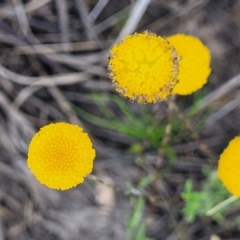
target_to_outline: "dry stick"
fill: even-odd
[[[93,29],[93,25],[91,20],[89,16],[88,15],[88,8],[84,0],[75,0],[75,1],[77,8],[79,16],[80,17],[85,29],[86,33],[88,39],[93,40],[98,38],[96,33]]]
[[[74,81],[78,82],[82,80],[87,80],[91,75],[89,73],[93,70],[93,71],[97,70],[97,72],[101,71],[99,67],[95,65],[92,69],[86,70],[88,71],[86,72],[80,73],[67,74],[67,78],[63,79],[62,76],[58,76],[54,78],[54,77],[50,80],[48,76],[38,78],[40,81],[32,83],[33,79],[34,81],[34,77],[24,77],[21,75],[12,72],[0,65],[0,75],[3,74],[5,78],[11,79],[13,81],[17,79],[22,83],[25,85],[31,84],[32,87],[33,86],[43,86],[52,87],[57,85],[56,82],[60,83],[61,82],[61,85],[71,84],[69,80],[70,80],[69,77]],[[16,12],[17,12],[18,19],[20,23],[20,25],[24,34],[29,41],[33,43],[40,43],[36,37],[33,34],[30,28],[27,17],[22,4],[21,0],[13,0]],[[68,115],[70,114],[72,120],[73,118],[73,114],[69,108],[64,104],[60,104],[60,107],[62,107],[63,111],[68,113]],[[59,103],[59,99],[64,97],[63,96],[59,94],[59,90],[57,90],[58,92],[55,91],[55,97],[57,97],[56,101]],[[96,148],[101,149],[101,143],[96,140],[95,139],[94,144]],[[76,119],[74,116],[74,122],[76,122],[77,117]],[[57,57],[58,57],[56,53],[55,55],[51,55]],[[81,80],[80,76],[84,77]],[[64,81],[59,82],[60,79]],[[83,126],[82,122],[80,125]],[[90,72],[88,73],[87,73],[89,70]],[[104,70],[104,74],[106,74],[105,72]],[[79,118],[78,121],[80,123]],[[83,128],[86,129],[86,127]]]
[[[164,153],[164,149],[168,142],[170,138],[172,126],[171,123],[172,114],[175,109],[176,112],[176,108],[179,110],[175,103],[175,95],[171,95],[167,100],[168,110],[168,122],[166,126],[164,135],[160,146],[158,150],[158,154],[156,162],[156,168],[155,173],[154,184],[155,194],[159,193],[158,192],[158,187],[157,185],[160,178],[160,171],[162,160]],[[173,207],[170,213],[172,220],[172,224],[174,229],[177,229],[181,227],[181,223],[177,223],[179,222],[176,220],[177,213],[174,207],[173,200],[169,198],[169,202],[171,203]],[[153,213],[155,208],[155,207],[156,206],[152,205],[151,213]],[[186,239],[187,236],[184,235],[184,236],[179,239]],[[179,118],[182,119],[183,121],[183,118]]]
[[[52,75],[54,76],[49,76],[33,77],[25,76],[15,73],[0,65],[0,76],[4,77],[4,78],[12,81],[21,85],[25,85],[40,86],[45,87],[49,86],[64,85],[70,85],[84,81],[85,81],[91,77],[91,73],[94,69],[92,69],[89,71],[77,73],[62,74]]]
[[[124,26],[116,39],[114,44],[119,42],[119,41],[127,35],[132,34],[136,29],[139,23],[147,8],[151,1],[149,0],[137,0],[135,5],[128,19],[126,24]]]
[[[33,135],[34,129],[31,123],[20,111],[16,111],[10,104],[10,100],[8,98],[4,93],[0,91],[0,102],[1,108],[7,115],[6,127],[0,130],[2,134],[3,132],[6,137],[5,139],[1,138],[6,142],[5,149],[9,150],[9,152],[13,153],[14,160],[17,155],[19,161],[12,161],[14,164],[14,168],[10,168],[8,174],[11,178],[16,179],[18,183],[19,181],[29,186],[31,191],[32,198],[43,208],[43,203],[42,198],[40,193],[44,194],[46,197],[49,196],[49,193],[45,191],[45,188],[42,188],[38,183],[37,186],[33,180],[33,175],[29,171],[26,166],[25,161],[18,156],[19,150],[22,152],[26,152],[27,147],[29,142],[26,142],[26,139],[30,139]],[[5,173],[7,169],[3,170],[4,164],[0,166],[0,172],[2,169]],[[9,129],[9,131],[5,133],[5,129]],[[20,134],[19,129],[22,129]],[[24,133],[24,136],[21,134]]]
[[[37,223],[41,220],[42,220],[42,216],[37,214],[32,214],[34,215],[28,218],[25,218],[21,223],[11,226],[8,230],[7,236],[11,238],[15,238],[17,235],[21,235],[19,234],[26,229],[31,227]]]
[[[174,95],[173,95],[169,97],[166,102],[167,102],[168,106],[168,122],[166,126],[164,136],[160,146],[158,150],[158,154],[156,164],[156,169],[159,170],[161,166],[163,154],[164,154],[164,148],[168,142],[170,137],[171,131],[171,118],[173,110],[173,105],[175,97]]]
[[[94,182],[103,184],[111,188],[116,191],[121,193],[127,196],[135,197],[139,198],[140,197],[144,198],[153,204],[155,204],[158,202],[167,202],[170,200],[168,199],[164,199],[150,195],[147,194],[143,192],[138,189],[134,188],[132,188],[129,190],[127,190],[115,185],[116,184],[109,183],[103,180],[92,174],[90,174],[85,177],[88,179],[94,181]]]
[[[65,98],[61,93],[59,89],[51,83],[49,90],[52,95],[55,99],[59,106],[62,110],[68,117],[70,120],[79,125],[83,126],[82,122],[81,122],[71,110],[66,103],[67,102]],[[34,36],[31,31],[25,11],[22,4],[21,0],[13,0],[17,16],[22,30],[26,38],[30,38],[30,41],[37,42],[39,41],[34,37]],[[63,33],[66,33],[68,26],[67,27],[68,20],[66,12],[67,12],[66,1],[64,0],[56,0],[58,5],[59,13],[63,19],[60,23],[63,28]],[[38,61],[36,61],[36,63],[38,67],[38,69],[41,69],[40,64],[39,66]],[[39,90],[39,87],[35,87],[34,91],[35,90]]]
[[[48,3],[52,1],[53,0],[40,0],[42,1],[36,0],[32,0],[32,1],[28,3],[24,6],[26,13],[30,13],[37,10],[38,9],[42,7]],[[3,18],[10,18],[15,16],[15,12],[13,8],[9,5],[5,7],[1,7],[0,12],[0,17]]]
[[[186,143],[181,143],[174,146],[175,153],[178,154],[189,152],[195,151],[195,150],[199,149],[199,143],[194,140]],[[204,140],[205,143],[210,147],[218,145],[224,142],[226,138],[222,137],[215,136]]]
[[[51,64],[62,63],[78,70],[87,70],[94,67],[98,67],[100,71],[99,72],[100,76],[106,75],[106,71],[104,67],[96,66],[96,64],[103,61],[102,54],[101,52],[97,53],[93,53],[85,55],[84,54],[80,55],[69,55],[57,53],[54,52],[61,50],[60,49],[61,44],[59,44],[59,47],[51,49],[51,44],[42,44],[38,41],[31,41],[31,46],[28,41],[21,40],[18,35],[8,32],[1,28],[0,35],[0,42],[10,43],[13,45],[20,46],[19,49],[20,51],[22,48],[23,54],[26,49],[26,54],[41,54],[40,56],[46,63]],[[80,47],[80,50],[84,48],[82,46],[76,47],[75,42],[70,45],[77,51]],[[107,42],[109,41],[103,41],[108,45],[114,41]],[[100,48],[102,48],[103,43],[99,42]],[[26,45],[30,45],[25,48],[21,45]],[[5,24],[0,22],[1,26]],[[104,63],[104,65],[107,61],[107,57]],[[46,54],[50,52],[52,54]],[[64,47],[64,44],[61,46]],[[94,74],[98,74],[97,72]]]
[[[155,196],[155,198],[158,194],[158,185],[160,178],[160,170],[164,153],[164,149],[168,142],[170,137],[172,125],[171,127],[171,121],[173,109],[173,104],[175,96],[173,95],[172,95],[167,99],[168,109],[168,122],[166,126],[164,135],[160,146],[158,150],[158,153],[156,161],[156,165],[154,173],[154,181],[153,196]],[[150,217],[148,222],[149,222],[150,225],[152,221],[152,217],[151,217],[155,210],[155,205],[152,204],[149,214]],[[172,202],[172,198],[168,201]],[[174,210],[174,214],[175,216],[175,212]],[[173,219],[175,219],[174,216]],[[176,224],[175,221],[174,224]]]
[[[97,24],[93,27],[93,30],[98,34],[102,33],[103,31],[109,28],[114,25],[115,25],[123,19],[125,19],[124,18],[130,10],[133,4],[130,4],[130,5],[116,13],[112,15],[106,19],[101,22]]]
[[[39,42],[35,42],[28,46],[24,47],[22,45],[30,44],[17,38],[19,36],[8,34],[0,34],[0,38],[1,42],[10,43],[14,45],[20,46],[18,50],[23,52],[25,54],[39,54],[42,59],[49,64],[56,63],[62,63],[65,65],[69,66],[78,70],[88,70],[98,68],[99,70],[93,74],[106,77],[106,71],[104,67],[98,66],[94,63],[100,62],[100,56],[101,58],[101,63],[103,62],[102,53],[90,53],[86,55],[82,54],[83,55],[68,55],[59,53],[55,53],[60,50],[67,44],[59,44],[59,47],[57,47],[57,44],[53,44],[53,49],[51,49],[51,44],[40,44]],[[82,43],[71,43],[71,49],[67,49],[73,51],[83,50],[84,46],[82,46]],[[104,41],[104,44],[110,45],[113,41]],[[102,48],[103,42],[99,41],[99,45],[98,49]],[[107,61],[107,57],[104,63],[104,65]],[[89,50],[91,49],[86,49]]]
[[[99,0],[95,6],[90,13],[89,16],[90,19],[95,21],[101,13],[102,11],[108,3],[110,1],[108,0]]]
[[[69,29],[69,19],[68,12],[67,1],[65,0],[55,0],[56,7],[57,9],[59,25],[60,25],[61,37],[61,42],[64,43],[68,43],[70,42]],[[68,45],[64,48],[66,49],[69,49],[70,45]]]
[[[199,104],[198,111],[202,111],[214,102],[218,100],[222,97],[227,95],[229,93],[235,89],[240,86],[240,73],[239,73],[225,83],[223,84],[217,89],[209,94],[201,100]]]
[[[13,51],[14,54],[19,55],[26,54],[24,55],[40,54],[55,53],[60,51],[61,52],[67,52],[84,51],[88,51],[101,50],[102,48],[103,43],[111,44],[114,40],[101,40],[97,41],[78,42],[70,43],[63,43],[43,44],[40,45],[22,46],[12,48],[8,48],[9,50]],[[70,49],[67,49],[68,46],[70,46]]]
[[[49,3],[53,0],[40,0],[42,1],[36,0],[32,0],[32,1],[28,3],[25,5],[25,9],[26,13],[29,13],[35,11],[48,3]]]
[[[199,147],[204,154],[209,158],[208,161],[212,164],[216,163],[217,158],[215,154],[202,140],[198,134],[194,129],[189,119],[188,120],[180,110],[174,101],[172,103],[173,110],[175,110],[178,115],[178,116],[184,123],[187,128],[192,134],[193,138],[199,143]]]
[[[180,8],[178,8],[178,7],[174,9],[166,16],[160,18],[155,21],[147,26],[145,29],[148,29],[154,32],[159,32],[159,30],[166,26],[175,20],[179,19],[179,18],[184,16],[188,16],[194,12],[199,11],[203,8],[208,4],[209,0],[203,0],[201,1],[196,1],[196,3],[194,3],[186,4]]]
[[[86,72],[80,73],[67,74],[67,78],[63,79],[63,77],[60,81],[61,76],[56,77],[56,78],[51,78],[52,82],[51,79],[49,83],[49,77],[43,77],[38,78],[40,81],[33,83],[32,86],[41,86],[52,87],[58,85],[57,82],[61,85],[71,84],[69,80],[69,76],[73,81],[72,83],[76,81],[77,82],[89,79],[91,75],[89,73],[93,71],[97,71],[95,73],[103,71],[103,75],[106,75],[106,71],[102,68],[98,66],[94,66],[90,69],[88,68]],[[37,44],[35,43],[40,44],[39,40],[34,36],[30,28],[26,14],[22,4],[21,0],[11,0],[13,1],[20,25],[24,34],[28,40],[32,43]],[[24,77],[21,75],[12,72],[0,65],[0,76],[2,72],[4,76],[4,77],[12,80],[13,81],[17,79],[21,82],[27,85],[29,85],[25,83],[27,78],[30,85],[35,77]],[[101,143],[99,142],[95,139],[94,142],[95,147],[100,151],[101,149]],[[59,60],[59,55],[55,54],[53,54],[50,59],[52,60],[56,58]],[[64,105],[64,111],[68,111],[68,114],[70,109]],[[71,60],[70,58],[68,62]],[[74,59],[72,60],[76,60],[78,59]],[[58,98],[59,100],[59,96],[58,94]],[[79,78],[84,77],[81,79]],[[86,129],[86,127],[83,128]],[[65,56],[68,57],[70,56]],[[55,82],[54,79],[56,80]]]
[[[206,125],[207,127],[211,127],[214,124],[219,120],[225,116],[230,112],[239,106],[240,102],[240,97],[237,92],[237,94],[230,95],[233,99],[222,107],[217,111],[210,115],[207,121],[206,120]]]
[[[112,46],[116,44],[120,41],[126,36],[133,33],[136,29],[149,4],[150,4],[151,0],[137,0],[134,6],[126,23],[120,32],[118,36],[110,47],[111,49],[112,47]],[[106,63],[109,56],[109,52],[108,50],[102,53],[100,60],[99,58],[97,61],[101,60],[101,63]]]
[[[15,238],[18,234],[19,236],[21,232],[28,228],[30,228],[41,220],[42,220],[42,216],[37,213],[32,212],[30,216],[25,217],[24,220],[19,223],[15,224],[8,229],[7,236],[10,238]]]
[[[0,218],[0,240],[4,240],[5,239],[4,235],[3,226],[2,218]],[[4,216],[3,215],[3,217],[4,217]]]
[[[103,59],[101,55],[103,55],[100,53],[91,54],[91,57],[89,56],[78,58],[80,57],[66,56],[67,55],[57,54],[45,55],[43,56],[49,60],[59,62],[64,64],[69,65],[78,69],[81,69],[89,63],[89,64],[98,61],[97,59],[101,60]],[[13,1],[17,17],[20,24],[21,29],[25,36],[31,44],[41,44],[41,43],[35,36],[32,32],[29,24],[27,16],[22,3],[21,0],[11,0]],[[93,68],[97,67],[95,66],[90,66]],[[99,70],[102,67],[98,66]],[[87,71],[90,68],[90,67],[87,67]],[[42,48],[46,48],[43,45]]]
[[[87,129],[86,128],[70,107],[65,97],[62,93],[58,88],[54,86],[55,87],[49,87],[48,89],[54,98],[55,98],[56,102],[60,108],[68,118],[70,122],[75,124],[79,125],[85,129]]]
[[[62,111],[68,118],[71,123],[74,123],[79,125],[82,127],[83,127],[83,123],[77,117],[73,111],[67,103],[67,99],[65,97],[61,92],[58,87],[54,86],[52,87],[48,87],[49,92],[52,94],[53,98],[55,98],[57,104]],[[41,75],[46,75],[46,73],[42,68],[38,60],[39,59],[33,59],[32,61],[30,55],[29,57],[30,59],[29,60],[34,64],[32,64],[35,68],[37,72],[41,73]],[[30,89],[27,87],[24,89],[28,89],[31,94],[31,92],[33,93],[41,88],[42,87],[37,86],[35,87],[31,86]],[[18,99],[18,96],[20,96],[21,92],[20,93],[14,101],[15,104],[19,104],[16,106],[20,107]],[[27,95],[28,98],[31,95]],[[26,91],[23,92],[27,93]],[[34,89],[33,90],[33,91],[30,90]]]
[[[16,110],[18,109],[23,105],[26,100],[36,92],[40,90],[43,87],[39,86],[33,86],[29,85],[31,86],[25,87],[17,94],[17,95],[14,100],[12,104],[12,108],[13,106]]]

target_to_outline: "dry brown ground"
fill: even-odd
[[[137,1],[129,0],[110,0],[97,17],[92,10],[99,4],[104,4],[102,0],[2,0],[0,4],[0,175],[0,240],[48,240],[52,239],[69,240],[105,240],[110,239],[121,240],[125,238],[126,224],[125,219],[130,209],[130,198],[103,185],[86,179],[85,183],[69,191],[60,192],[47,189],[36,181],[26,166],[26,154],[29,141],[39,127],[50,122],[61,121],[76,123],[84,127],[91,135],[98,152],[93,173],[106,181],[125,188],[127,182],[137,183],[139,177],[139,168],[135,163],[136,156],[129,155],[125,150],[131,142],[128,138],[106,131],[101,130],[76,116],[66,103],[70,101],[94,114],[97,110],[93,103],[86,99],[86,94],[93,92],[105,93],[114,92],[110,81],[107,77],[106,65],[109,47],[118,37],[121,30],[127,22],[131,10]],[[211,114],[200,134],[217,156],[231,138],[239,133],[240,125],[239,103],[240,67],[240,0],[184,0],[178,1],[154,0],[148,5],[134,31],[148,30],[166,36],[179,32],[188,33],[199,37],[208,45],[212,53],[212,73],[204,90],[206,96],[200,103],[201,111],[211,109]],[[153,213],[147,204],[146,218],[150,216],[153,220],[148,229],[148,235],[154,239],[164,240],[191,239],[208,240],[214,234],[225,240],[240,239],[240,234],[236,228],[223,227],[208,219],[200,218],[192,224],[187,224],[180,211],[183,205],[180,197],[186,178],[194,176],[195,181],[201,178],[201,167],[208,164],[207,157],[198,153],[198,143],[191,138],[182,145],[173,146],[180,157],[169,174],[163,180],[158,195],[173,200],[156,202]],[[145,154],[147,164],[152,168],[154,159],[157,154],[156,150]],[[190,107],[192,101],[191,97],[177,98],[184,108]],[[189,156],[195,156],[195,162],[191,162]],[[161,109],[162,103],[157,105]],[[93,17],[90,22],[89,15]],[[216,160],[213,165],[217,166]]]

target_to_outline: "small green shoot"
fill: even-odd
[[[127,223],[126,240],[153,240],[146,236],[147,228],[145,221],[143,219],[143,214],[145,206],[145,199],[141,197],[137,198],[131,198],[132,207],[132,211],[127,217]],[[144,178],[143,178],[138,185],[138,189],[141,190],[143,189],[150,184],[153,180],[153,176],[148,176]]]
[[[130,102],[116,95],[112,94],[101,95],[96,93],[88,96],[95,104],[100,112],[101,116],[94,115],[87,112],[82,109],[71,104],[71,106],[78,116],[87,121],[97,126],[121,133],[135,140],[140,144],[158,148],[160,145],[164,136],[167,122],[159,123],[154,117],[147,106],[143,105],[136,105],[135,107],[139,109],[137,115],[132,109],[134,103],[130,103]],[[171,139],[181,139],[181,133],[184,138],[187,132],[180,131],[183,124],[177,117],[173,117],[171,122],[172,130],[172,135]],[[170,147],[166,147],[166,152],[171,158],[173,161],[175,157],[173,151]],[[115,107],[110,108],[109,105],[113,106]]]
[[[202,184],[199,191],[193,191],[193,184],[190,179],[186,181],[185,186],[184,192],[182,193],[182,197],[185,202],[185,205],[182,211],[185,216],[186,220],[190,223],[194,222],[197,216],[206,216],[207,212],[214,207],[220,203],[231,197],[231,195],[225,188],[217,177],[216,172],[212,172]],[[215,212],[211,217],[220,224],[225,222],[225,214],[228,209],[234,205],[239,205],[240,201],[237,200]]]

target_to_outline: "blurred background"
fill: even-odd
[[[206,213],[211,209],[231,196],[224,188],[217,178],[216,174],[218,158],[230,139],[239,134],[240,126],[239,90],[240,80],[240,0],[170,0],[16,0],[1,0],[0,5],[0,213],[0,240],[83,240],[151,240],[235,240],[240,239],[240,203],[236,201],[214,213]],[[198,37],[211,49],[212,59],[212,72],[207,83],[202,89],[191,95],[183,97],[177,96],[175,100],[177,107],[174,111],[169,111],[166,102],[144,105],[130,102],[118,96],[113,88],[107,72],[107,63],[111,46],[128,34],[149,30],[165,37],[177,33],[187,33]],[[58,121],[64,121],[80,125],[89,133],[97,151],[93,174],[111,186],[87,178],[83,184],[67,191],[55,191],[39,184],[26,166],[28,144],[33,135],[43,125]],[[171,132],[166,131],[166,126],[171,126]]]

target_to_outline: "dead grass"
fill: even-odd
[[[155,160],[159,157],[157,168],[161,174],[168,162],[161,150],[148,149],[140,156],[130,154],[125,151],[128,146],[117,141],[114,133],[108,132],[105,137],[99,137],[98,129],[77,116],[67,103],[71,102],[86,109],[92,114],[97,113],[97,106],[85,99],[85,95],[94,92],[105,94],[114,92],[107,76],[106,67],[109,47],[124,36],[133,32],[147,30],[156,32],[161,35],[168,35],[179,32],[187,33],[198,36],[210,47],[212,54],[212,74],[208,83],[204,88],[205,96],[200,102],[198,110],[199,114],[211,108],[211,114],[201,132],[194,131],[194,124],[184,120],[186,131],[190,130],[191,138],[174,146],[179,158],[169,173],[156,178],[155,185],[146,190],[147,207],[144,216],[148,223],[148,233],[153,239],[176,240],[199,239],[203,240],[214,239],[213,233],[224,239],[240,238],[236,228],[223,228],[208,219],[203,218],[190,225],[185,222],[181,213],[182,203],[180,195],[187,178],[191,177],[197,184],[202,178],[201,171],[203,166],[209,166],[208,160],[212,158],[211,165],[217,166],[216,156],[222,151],[228,140],[240,132],[239,98],[240,26],[240,2],[236,0],[229,1],[195,0],[178,1],[154,0],[139,1],[67,0],[6,0],[1,2],[0,11],[0,152],[0,240],[55,239],[67,240],[92,239],[105,240],[109,239],[120,240],[125,239],[126,225],[125,219],[130,209],[130,199],[119,191],[89,180],[76,188],[65,192],[52,191],[39,184],[26,167],[26,155],[29,141],[38,128],[50,122],[63,121],[79,124],[90,133],[98,153],[95,165],[94,173],[100,178],[122,189],[126,189],[126,182],[135,184],[146,174],[154,175]],[[184,118],[184,114],[193,101],[192,97],[179,98],[175,101],[182,103],[178,115]],[[169,117],[161,110],[164,119]],[[153,106],[153,113],[159,114]],[[205,152],[199,152],[205,145]],[[166,132],[166,143],[169,137]],[[155,197],[153,202],[149,197]]]

